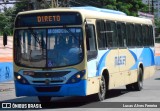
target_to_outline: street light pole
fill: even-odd
[[[51,4],[52,8],[57,7],[58,7],[58,0],[51,0]]]
[[[53,0],[51,0],[51,3],[53,9]]]
[[[150,0],[148,0],[148,13],[150,13]]]
[[[152,0],[152,13],[154,16],[154,0]]]

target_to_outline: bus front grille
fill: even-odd
[[[71,72],[69,71],[61,71],[57,72],[34,72],[34,75],[30,75],[31,77],[36,78],[49,78],[58,77],[62,77]]]
[[[48,81],[51,83],[60,83],[64,81],[61,80],[58,80],[54,81]],[[32,81],[33,83],[37,83],[44,84],[47,82],[45,81]]]

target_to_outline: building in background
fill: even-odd
[[[149,9],[148,11],[150,14],[154,14],[155,18],[160,18],[160,0],[142,0],[143,3],[148,5]]]

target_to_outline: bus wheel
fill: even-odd
[[[134,85],[132,84],[128,84],[127,86],[126,84],[126,89],[129,91],[133,91],[134,89]]]
[[[137,91],[141,91],[143,88],[143,72],[141,68],[139,68],[139,71],[138,78],[137,82],[132,85],[134,85],[134,89]]]
[[[99,91],[97,95],[97,100],[99,101],[103,101],[106,97],[106,93],[107,89],[106,82],[104,75],[102,75],[100,82],[100,86]]]
[[[51,97],[49,96],[38,96],[39,101],[42,102],[50,102],[51,101]]]

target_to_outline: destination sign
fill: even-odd
[[[37,22],[40,22],[38,23],[43,22],[54,22],[52,21],[56,22],[60,22],[61,20],[61,16],[57,15],[58,16],[37,16]]]
[[[81,25],[82,23],[82,19],[81,15],[77,12],[51,12],[53,13],[49,12],[51,13],[40,13],[28,14],[20,15],[16,18],[15,27],[26,27],[47,26],[53,26],[68,25]]]

